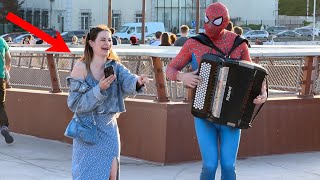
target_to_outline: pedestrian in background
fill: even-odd
[[[158,46],[171,46],[172,45],[171,42],[169,35],[167,32],[164,32],[161,36],[161,44]]]
[[[133,45],[139,46],[138,39],[136,36],[131,36],[130,39],[130,44]]]
[[[78,45],[78,37],[74,35],[72,38],[71,46],[72,45]]]
[[[188,39],[189,27],[186,25],[182,25],[180,28],[181,37],[180,37],[174,42],[174,46],[183,46],[184,44]]]
[[[156,39],[150,42],[150,45],[153,46],[159,46],[161,43],[161,38],[160,40],[162,33],[161,31],[157,31],[155,34],[155,37]]]
[[[170,36],[171,44],[173,45],[175,42],[177,38],[175,34],[171,34]]]
[[[11,67],[11,56],[9,51],[9,47],[5,40],[1,37],[0,38],[0,60],[1,58],[0,65],[0,114],[0,119],[1,133],[4,137],[5,138],[5,142],[9,144],[14,142],[14,140],[10,133],[9,127],[9,123],[7,115],[5,108],[6,85],[9,78],[9,74]]]
[[[243,29],[241,27],[237,26],[236,25],[233,29],[234,33],[238,34],[236,35],[242,36],[243,32]]]

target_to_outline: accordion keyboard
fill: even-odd
[[[201,81],[199,85],[198,85],[196,89],[194,101],[193,106],[196,109],[201,110],[204,108],[205,104],[206,95],[208,88],[209,81],[211,68],[211,64],[209,63],[203,62],[200,67],[199,74],[200,78],[201,76]]]

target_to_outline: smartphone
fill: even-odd
[[[107,66],[106,68],[105,66],[104,73],[106,78],[110,76],[110,75],[114,75],[114,71],[113,66]]]

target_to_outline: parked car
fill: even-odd
[[[286,30],[281,32],[280,31],[277,35],[276,33],[276,37],[298,37],[302,35],[292,30]]]
[[[243,36],[248,39],[252,38],[256,39],[254,38],[267,38],[269,37],[269,33],[265,30],[254,30],[250,31],[244,34]]]
[[[302,35],[303,36],[312,36],[313,34],[312,30],[307,28],[296,28],[294,31]]]
[[[65,42],[72,42],[72,38],[74,35],[77,36],[79,41],[81,41],[82,37],[82,36],[86,34],[86,31],[82,30],[79,30],[75,31],[68,31],[61,33],[61,35]]]
[[[302,27],[300,28],[307,29],[309,29],[314,32],[312,33],[316,36],[320,36],[320,29],[319,28],[315,28],[308,26],[304,26],[306,27]]]
[[[248,32],[253,30],[249,27],[241,27],[243,31],[243,35],[244,34]]]
[[[31,43],[31,44],[35,44],[35,42],[39,40],[39,38],[32,34],[28,33],[27,34],[23,34],[19,36],[14,39],[13,38],[13,43],[21,44],[24,38],[28,36],[29,35],[33,36],[34,38],[32,42]]]
[[[272,34],[276,34],[283,31],[287,30],[289,29],[285,26],[271,26],[267,27],[266,31],[271,35]]]
[[[124,25],[119,28],[121,29],[114,34],[114,35],[119,37],[122,39],[130,39],[130,37],[134,35],[139,39],[141,39],[141,35],[142,25],[141,23],[125,23]],[[165,32],[165,30],[163,22],[146,22],[145,25],[145,36],[147,36],[150,34],[155,33],[158,31]]]
[[[53,37],[54,36],[56,35],[56,30],[52,29],[42,29],[42,31],[49,35]]]
[[[150,33],[152,34],[147,35],[145,39],[146,41],[150,41],[156,39],[155,37],[155,33]]]
[[[23,34],[25,34],[25,32],[18,32],[16,33],[9,33],[1,35],[0,37],[4,38],[6,41],[10,36],[12,40],[12,41],[17,37]]]

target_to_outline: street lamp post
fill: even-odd
[[[108,27],[111,28],[112,26],[112,0],[109,0],[108,3]]]
[[[49,22],[49,27],[51,30],[52,26],[52,13],[53,9],[52,8],[52,3],[56,0],[50,0],[50,9]]]
[[[196,6],[196,33],[199,33],[200,21],[200,0],[197,0],[196,3],[197,3]]]
[[[145,22],[146,6],[146,0],[142,0],[142,20],[141,24],[142,22],[141,37],[141,44],[145,44]]]
[[[308,15],[309,17],[309,0],[307,0],[307,6],[306,17],[307,15],[306,19],[308,22],[309,18]]]
[[[313,34],[312,39],[314,42],[315,36],[315,25],[316,21],[315,17],[316,11],[316,0],[314,0],[313,15],[313,25],[312,34]]]

